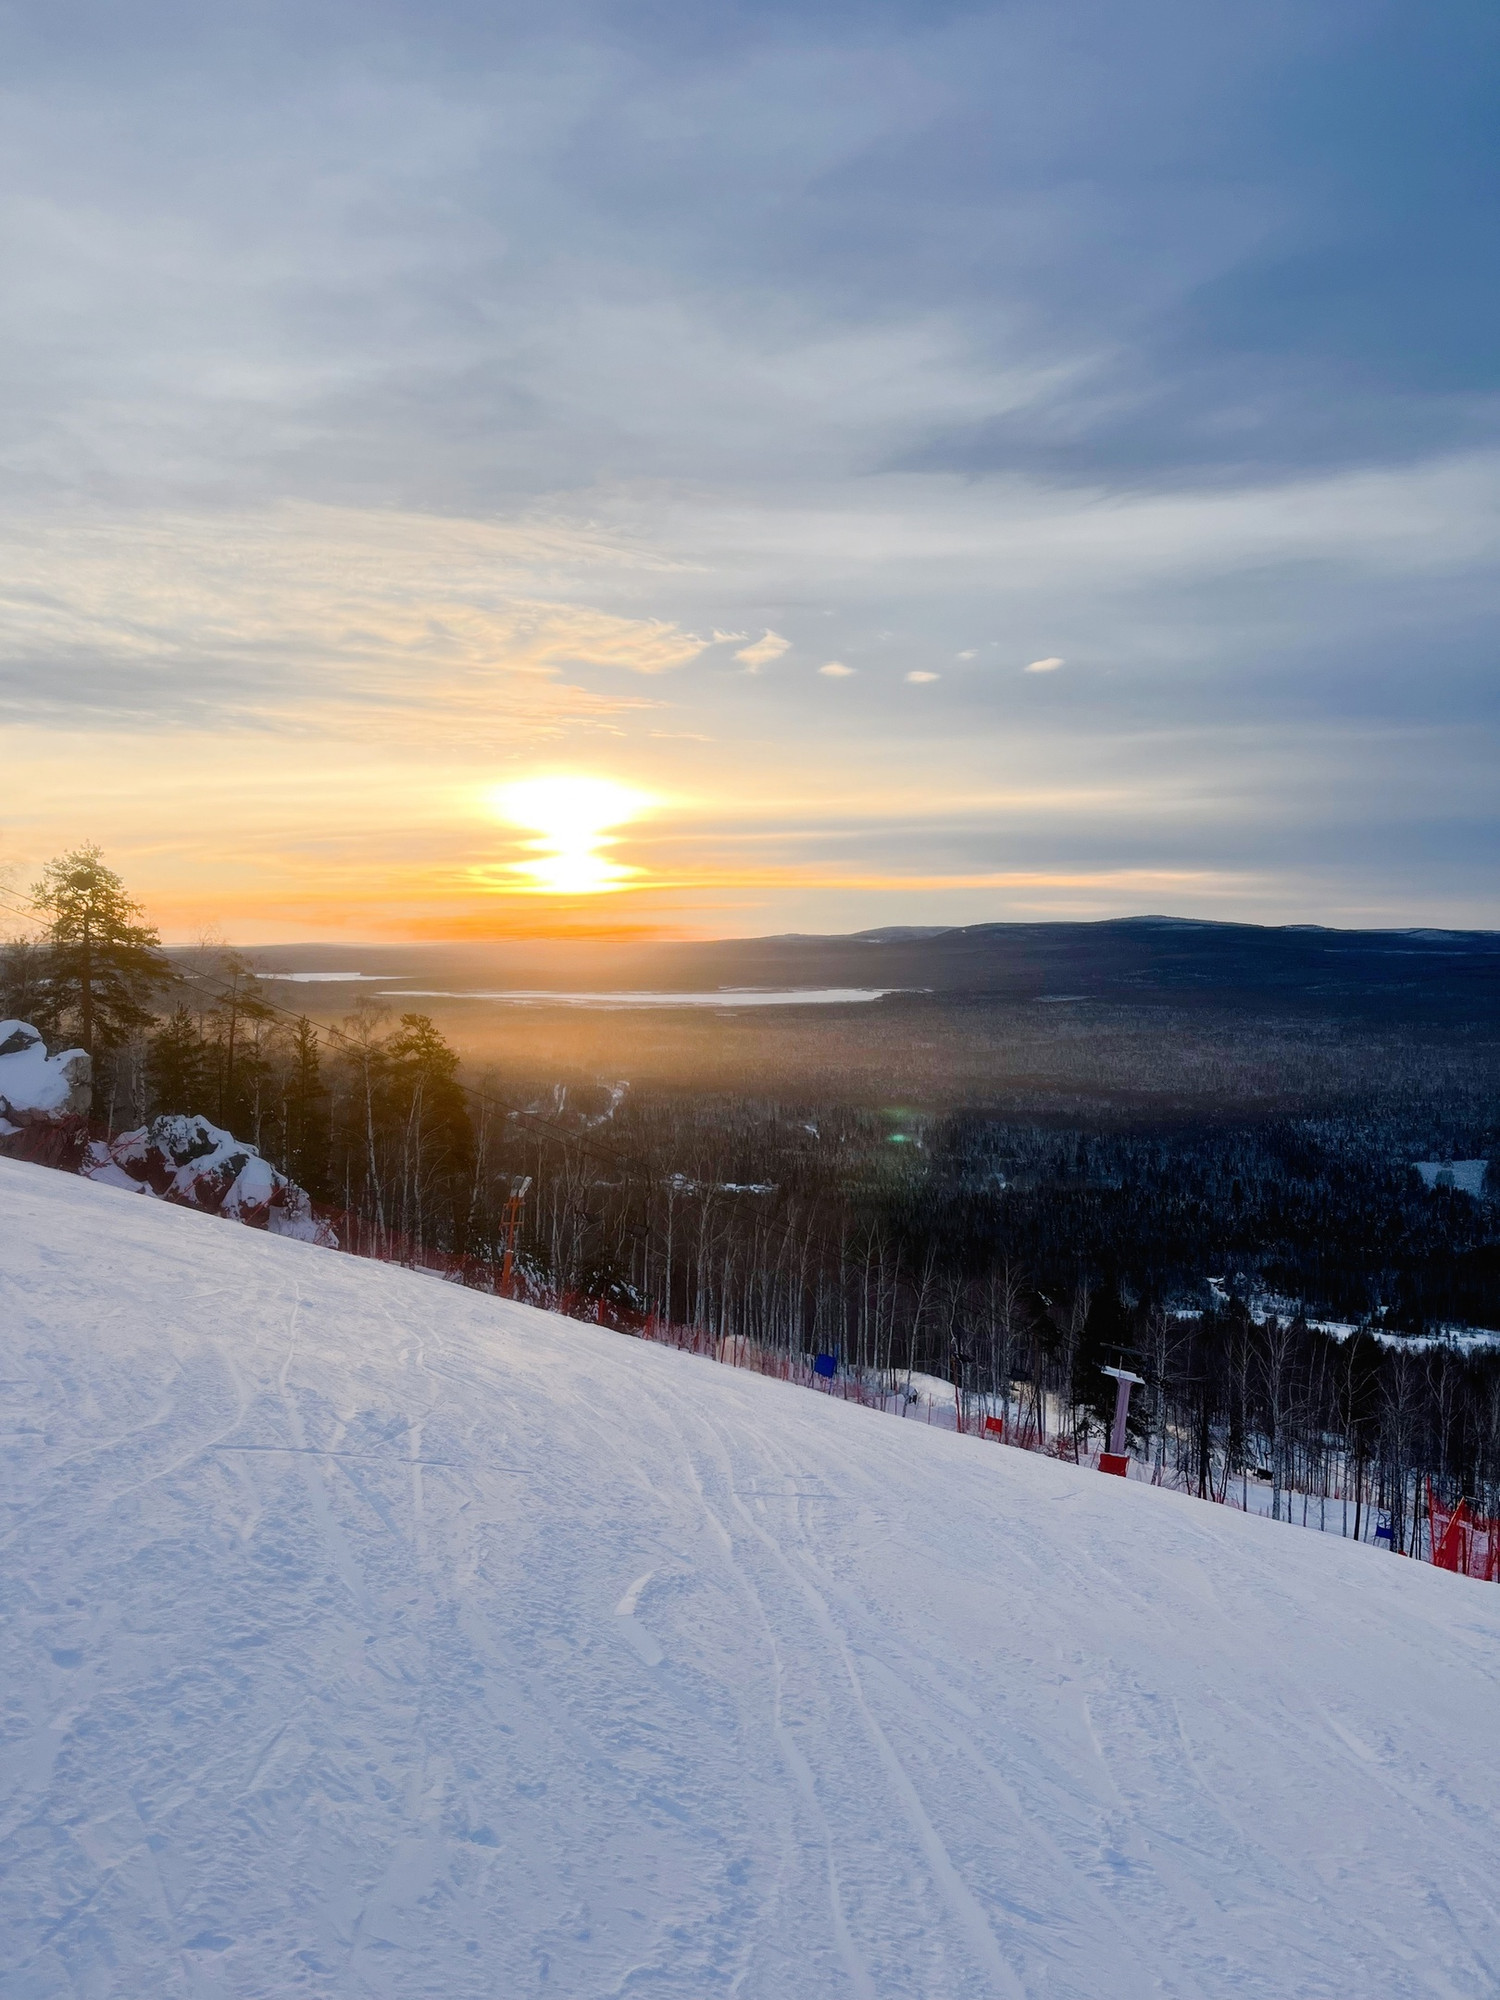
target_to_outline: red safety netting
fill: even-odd
[[[1475,1514],[1465,1499],[1459,1499],[1454,1505],[1446,1506],[1437,1499],[1430,1480],[1428,1484],[1429,1559],[1435,1566],[1483,1580],[1500,1582],[1500,1522]]]

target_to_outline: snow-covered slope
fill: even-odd
[[[0,1162],[0,1391],[6,1474],[0,1783],[0,1991],[5,1995],[671,1996],[676,2000],[945,1996],[1494,1995],[1500,1978],[1494,1863],[1500,1844],[1500,1591],[1363,1549],[886,1417],[603,1332],[35,1168]]]

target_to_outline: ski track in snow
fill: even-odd
[[[444,1284],[0,1161],[0,1997],[566,1996],[566,2000],[946,2000],[1493,1996],[1500,1988],[1494,1861],[1500,1842],[1500,1592],[1389,1555],[878,1414]]]

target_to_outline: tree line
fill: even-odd
[[[1104,1441],[1115,1390],[1103,1367],[1125,1363],[1147,1379],[1131,1412],[1131,1444],[1167,1480],[1220,1500],[1264,1486],[1275,1516],[1316,1505],[1326,1525],[1369,1539],[1383,1519],[1397,1548],[1410,1548],[1422,1525],[1426,1481],[1445,1502],[1465,1495],[1485,1513],[1500,1514],[1500,1349],[1410,1333],[1365,1299],[1354,1330],[1324,1331],[1301,1299],[1273,1301],[1232,1263],[1216,1289],[1204,1286],[1206,1232],[1190,1235],[1185,1265],[1173,1238],[1131,1247],[1118,1232],[1080,1228],[1077,1204],[1051,1172],[976,1189],[938,1126],[923,1146],[894,1148],[887,1118],[846,1107],[628,1098],[601,1129],[582,1105],[573,1111],[575,1149],[509,1125],[495,1161],[534,1176],[525,1247],[539,1300],[600,1297],[622,1314],[646,1311],[789,1354],[833,1353],[845,1368],[895,1384],[913,1371],[949,1382],[968,1421],[995,1414],[1013,1436],[1075,1456]],[[1495,1240],[1495,1204],[1410,1186],[1406,1173],[1391,1176],[1392,1198],[1427,1205],[1435,1224]],[[1243,1249],[1256,1243],[1232,1191],[1251,1142],[1236,1132],[1220,1134],[1227,1204]],[[1030,1134],[1039,1154],[1067,1149],[1091,1178],[1102,1160],[1077,1134]],[[1180,1134],[1156,1161],[1174,1187]],[[1121,1206],[1134,1226],[1152,1226],[1150,1202]],[[1286,1277],[1285,1244],[1271,1244],[1266,1268]],[[1317,1231],[1318,1209],[1308,1201],[1306,1229]]]
[[[96,847],[86,845],[51,863],[31,891],[34,934],[11,940],[0,955],[0,1014],[31,1021],[52,1045],[82,1046],[94,1062],[94,1119],[107,1135],[165,1114],[199,1115],[259,1149],[322,1205],[350,1213],[378,1248],[393,1240],[461,1245],[470,1235],[475,1176],[475,1138],[456,1053],[427,1016],[361,1007],[333,1043],[305,1016],[291,1017],[272,1003],[244,954],[212,945],[169,959],[158,935]]]

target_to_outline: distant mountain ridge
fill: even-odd
[[[467,990],[502,987],[608,990],[823,987],[883,987],[966,1000],[1022,1003],[1060,998],[1118,1004],[1200,1004],[1500,1023],[1500,932],[1422,929],[1342,930],[1319,926],[1261,926],[1154,915],[1089,922],[1021,922],[948,927],[894,926],[841,936],[793,935],[658,944],[476,943],[405,946],[299,945],[259,950],[256,958],[269,971],[389,971],[393,997],[405,986]]]

